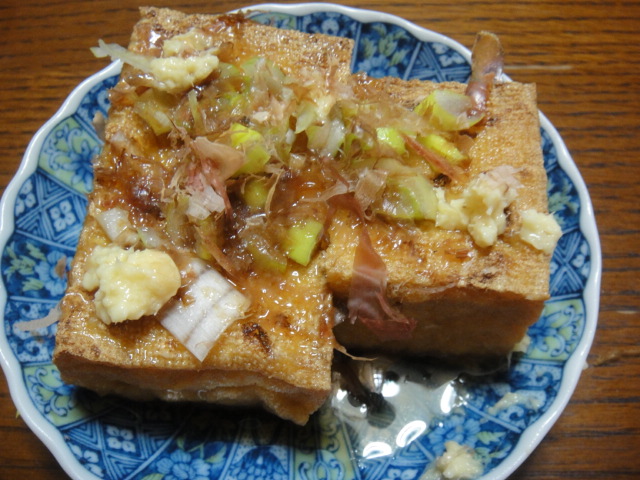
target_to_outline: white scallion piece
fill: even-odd
[[[96,215],[96,219],[111,241],[123,246],[128,246],[133,245],[138,241],[138,236],[129,219],[127,210],[115,207],[101,212]]]
[[[197,277],[188,287],[186,294],[186,302],[177,302],[166,311],[161,320],[161,324],[185,346],[198,360],[203,361],[219,337],[229,325],[238,319],[243,317],[250,304],[249,299],[240,292],[220,274],[215,270],[198,261],[193,261],[190,265]]]

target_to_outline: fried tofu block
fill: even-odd
[[[474,140],[467,174],[448,187],[452,193],[461,192],[479,174],[504,165],[514,167],[516,180],[520,183],[515,201],[507,209],[507,228],[493,246],[479,248],[467,231],[438,228],[431,222],[393,224],[375,217],[367,221],[366,226],[374,247],[385,263],[388,275],[387,296],[404,314],[417,320],[417,327],[408,340],[380,339],[359,322],[344,321],[334,329],[338,342],[353,351],[390,352],[414,355],[488,357],[507,354],[525,334],[528,327],[537,320],[548,296],[549,255],[522,241],[517,234],[522,222],[521,215],[526,209],[547,212],[546,175],[544,168],[534,85],[514,83],[497,84],[490,97],[486,122]],[[347,298],[351,284],[354,254],[361,228],[352,213],[341,211],[328,229],[329,246],[323,253],[322,264],[330,287],[337,297]],[[375,85],[412,109],[436,87],[464,92],[464,85],[382,79]]]
[[[264,275],[251,280],[251,292],[267,291],[267,295],[255,296],[248,314],[228,327],[202,362],[196,358],[159,323],[162,313],[116,324],[105,324],[97,317],[93,294],[81,285],[87,269],[87,258],[97,245],[107,245],[109,240],[95,218],[97,212],[113,204],[126,208],[128,199],[119,197],[113,186],[125,181],[136,182],[134,178],[123,180],[132,171],[151,173],[162,170],[153,164],[163,159],[154,135],[126,101],[120,101],[110,112],[106,127],[106,145],[95,164],[95,185],[70,275],[68,290],[61,304],[62,316],[58,326],[54,359],[64,381],[105,394],[115,394],[142,400],[155,398],[174,401],[201,401],[235,405],[260,406],[286,419],[302,425],[323,404],[331,388],[331,366],[334,344],[332,332],[332,298],[317,263],[291,270],[276,278]],[[348,77],[352,42],[343,39],[284,31],[250,22],[236,16],[187,15],[166,9],[145,8],[131,38],[129,51],[152,54],[167,40],[196,27],[208,32],[227,53],[239,60],[259,56],[274,60],[286,74],[304,65],[329,72],[337,79]],[[120,82],[127,93],[127,78],[134,70],[125,64]],[[137,189],[152,188],[148,182],[132,187]],[[137,205],[137,212],[147,213]]]

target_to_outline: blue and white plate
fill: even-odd
[[[226,410],[199,405],[143,404],[110,397],[104,398],[63,383],[51,361],[56,326],[28,333],[16,328],[16,322],[43,317],[62,297],[66,280],[59,275],[58,262],[72,259],[86,209],[85,195],[92,185],[91,159],[102,146],[90,122],[96,112],[107,111],[107,89],[114,85],[120,66],[114,63],[78,86],[53,118],[32,139],[19,170],[2,199],[0,234],[0,307],[4,314],[0,343],[0,356],[14,402],[25,421],[49,448],[69,475],[77,479],[201,480],[210,478],[237,479],[417,479],[429,470],[449,439],[474,449],[484,464],[484,479],[504,479],[516,469],[543,438],[566,405],[576,385],[595,332],[598,311],[601,255],[591,203],[584,182],[556,130],[541,114],[543,150],[548,177],[549,205],[565,232],[553,256],[550,281],[552,294],[539,321],[529,329],[530,342],[524,354],[505,372],[486,377],[455,378],[433,372],[417,377],[409,365],[387,365],[395,374],[387,377],[388,411],[368,417],[348,403],[340,390],[304,429],[259,412]],[[255,20],[287,28],[345,36],[356,41],[352,69],[376,76],[389,75],[438,81],[466,81],[470,71],[470,52],[452,40],[390,15],[326,4],[261,5],[251,15]]]

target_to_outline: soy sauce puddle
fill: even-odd
[[[407,446],[434,427],[437,422],[464,405],[468,396],[466,380],[470,374],[476,379],[485,375],[489,376],[497,371],[506,367],[506,361],[490,365],[467,364],[459,365],[442,365],[434,361],[410,360],[386,357],[367,360],[349,359],[339,354],[334,366],[333,390],[329,404],[334,414],[353,434],[351,439],[354,457],[369,459],[392,455],[399,449]]]

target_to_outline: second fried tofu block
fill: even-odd
[[[478,246],[468,231],[443,229],[430,222],[394,224],[375,217],[365,223],[374,247],[385,263],[388,275],[387,296],[404,314],[417,320],[417,327],[409,340],[380,339],[359,322],[352,324],[347,320],[334,328],[337,340],[348,348],[369,351],[387,351],[419,355],[452,356],[491,356],[507,354],[524,335],[528,327],[538,319],[548,294],[549,265],[550,255],[532,247],[517,235],[522,223],[521,213],[530,209],[547,213],[546,174],[544,169],[534,86],[516,83],[505,83],[495,86],[490,98],[486,123],[474,139],[467,175],[448,187],[448,195],[460,194],[480,174],[502,166],[510,166],[519,185],[516,198],[508,208],[506,229],[493,245],[483,248]],[[348,297],[352,276],[354,254],[361,229],[352,214],[342,210],[329,227],[329,246],[323,254],[322,261],[330,287],[338,297]],[[409,107],[416,105],[436,87],[464,91],[464,84],[430,84],[426,82],[405,82],[394,79],[382,79],[377,85]]]

